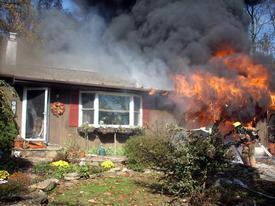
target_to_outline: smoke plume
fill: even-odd
[[[47,63],[58,67],[73,68],[111,73],[110,71],[137,82],[137,84],[147,87],[166,88],[171,88],[170,74],[179,71],[191,69],[182,65],[205,64],[211,57],[213,52],[221,43],[226,42],[239,50],[248,50],[249,44],[245,30],[247,26],[248,21],[243,11],[243,3],[237,0],[225,1],[216,0],[206,1],[196,1],[190,0],[184,1],[166,0],[148,1],[144,0],[132,1],[84,1],[79,0],[75,2],[80,10],[78,18],[53,10],[46,12],[42,21],[41,32],[45,42],[46,50],[45,58]]]
[[[74,2],[77,8],[76,14],[67,14],[54,10],[47,11],[42,19],[41,26],[41,31],[46,47],[43,54],[44,61],[49,65],[66,68],[85,70],[117,75],[134,81],[137,85],[149,88],[152,87],[160,89],[172,89],[174,85],[173,77],[176,73],[184,75],[187,79],[193,75],[194,71],[229,79],[239,79],[238,71],[223,69],[227,67],[223,62],[212,61],[213,56],[217,51],[230,48],[236,53],[249,53],[250,43],[247,33],[249,19],[244,10],[244,2],[239,0],[174,0],[105,0],[95,0],[91,1],[75,0]],[[258,101],[245,101],[250,102],[247,108],[243,113],[250,118],[256,113],[255,107],[266,108],[270,99],[264,97]],[[186,112],[185,105],[190,105],[195,102],[190,100],[186,101],[181,100],[176,102],[182,112]],[[193,108],[195,113],[202,110],[205,105],[198,104]],[[230,107],[230,112],[235,113],[234,108]],[[209,95],[207,99],[211,98],[214,94]],[[247,99],[252,97],[248,94]],[[270,81],[268,87],[272,85]]]

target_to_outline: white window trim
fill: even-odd
[[[22,116],[21,131],[21,137],[29,141],[42,141],[47,142],[47,138],[48,122],[48,113],[49,95],[49,88],[45,87],[40,87],[36,88],[30,87],[24,87],[23,92],[22,112]],[[43,138],[31,139],[33,138],[26,138],[26,119],[27,101],[27,91],[31,91],[32,90],[43,90],[45,91],[44,110],[44,121],[43,125],[44,129],[43,134]]]
[[[95,94],[94,105],[94,124],[90,124],[96,128],[104,126],[105,127],[111,127],[116,128],[120,127],[129,128],[139,127],[142,126],[143,121],[142,120],[143,116],[142,103],[142,97],[143,96],[129,93],[127,93],[109,92],[95,91],[80,91],[79,94],[79,118],[78,123],[80,127],[83,123],[83,118],[82,107],[83,109],[82,100],[82,94],[85,93]],[[99,122],[99,95],[101,94],[105,95],[122,96],[126,96],[130,97],[129,110],[129,125],[100,125]],[[134,125],[134,112],[135,114],[134,107],[134,97],[136,97],[140,98],[140,116],[139,123],[138,125]]]

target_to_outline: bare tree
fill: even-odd
[[[15,32],[22,36],[23,37],[31,39],[34,37],[35,21],[35,12],[32,6],[31,0],[15,0],[13,1],[4,0],[0,1],[0,32],[4,33],[9,32]]]
[[[275,33],[275,4],[274,0],[245,0],[246,6],[246,10],[250,18],[251,22],[249,28],[249,35],[251,39],[252,45],[251,51],[252,53],[259,52],[274,56],[275,54],[275,49],[274,47],[275,41],[274,37]]]

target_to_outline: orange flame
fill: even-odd
[[[227,48],[220,50],[216,51],[214,55],[216,57],[223,58],[223,57],[231,55],[235,53],[235,50],[233,48],[227,47]]]
[[[180,74],[175,75],[174,78],[175,91],[177,95],[188,100],[191,105],[186,105],[185,116],[188,127],[193,127],[209,125],[225,117],[230,119],[231,117],[225,114],[225,111],[231,111],[232,106],[234,106],[235,117],[236,118],[239,112],[251,105],[261,101],[265,97],[270,98],[270,102],[275,103],[275,93],[271,94],[268,87],[268,79],[269,75],[267,70],[262,64],[255,64],[249,56],[245,54],[230,55],[234,54],[234,50],[226,49],[227,50],[218,51],[211,60],[212,63],[222,63],[225,67],[224,72],[232,74],[233,75],[218,75],[209,71],[205,71],[199,68],[195,69],[195,71],[188,75]],[[232,121],[237,120],[232,116]],[[253,123],[256,120],[252,120]],[[245,120],[247,123],[248,119]],[[238,121],[243,121],[239,119]]]
[[[157,91],[156,89],[152,88],[148,90],[150,91],[147,93],[151,96],[152,96],[156,95]]]
[[[270,94],[271,98],[271,101],[270,110],[275,110],[275,92],[271,92]]]
[[[275,106],[275,92],[273,93],[271,93],[271,105],[274,106]]]

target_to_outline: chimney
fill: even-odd
[[[10,32],[9,35],[9,37],[7,43],[6,52],[5,61],[6,65],[16,65],[17,51],[17,44],[16,35],[18,34]]]

